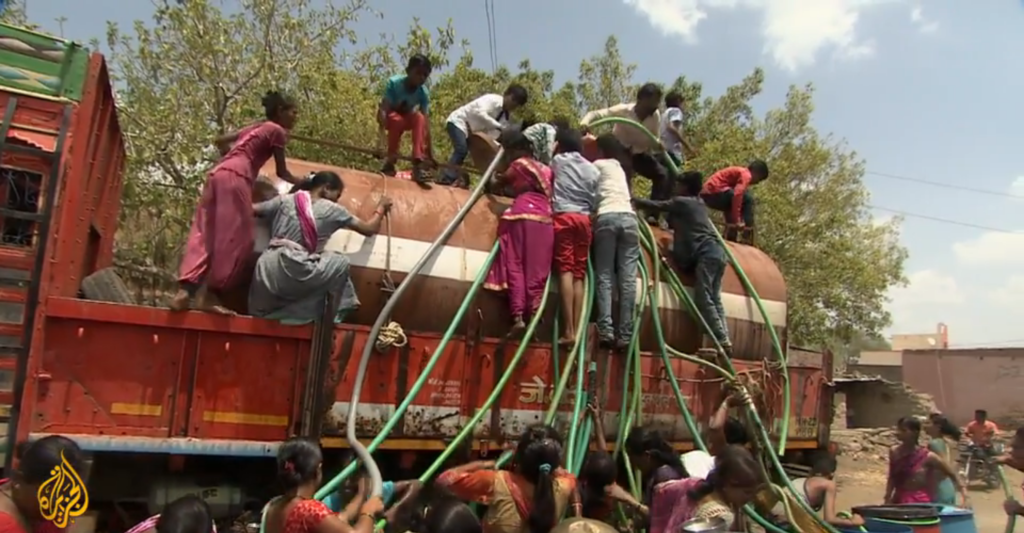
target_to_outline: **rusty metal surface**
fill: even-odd
[[[429,243],[434,240],[469,197],[469,191],[437,185],[428,191],[407,180],[387,179],[375,174],[289,158],[288,165],[293,174],[300,175],[322,170],[332,170],[342,177],[346,188],[339,202],[356,216],[365,219],[371,217],[380,196],[385,193],[395,201],[391,216],[391,233],[394,238],[415,240]],[[408,331],[441,332],[447,328],[470,286],[469,282],[420,275],[411,285],[405,297],[409,305],[400,305],[392,317]],[[449,246],[489,252],[496,236],[498,217],[511,201],[507,198],[486,195],[472,210],[448,242]],[[730,247],[763,300],[786,302],[786,284],[778,266],[765,254],[756,248],[730,243]],[[347,320],[357,324],[372,324],[389,295],[379,289],[383,271],[353,266],[351,274],[363,306]],[[730,318],[728,322],[736,355],[756,360],[773,356],[771,340],[765,325]],[[480,334],[490,337],[505,335],[510,321],[504,295],[482,290],[470,313],[482,315]],[[693,353],[701,344],[698,327],[685,310],[662,309],[661,314],[667,341],[676,348]],[[747,293],[731,268],[723,280],[723,292],[742,295]],[[643,349],[653,349],[656,343],[653,328],[649,319],[643,328],[641,345]],[[550,339],[554,305],[538,332],[538,339]],[[655,234],[662,249],[666,250],[671,241],[671,234],[656,229]],[[783,344],[786,338],[784,325],[775,325]],[[405,278],[403,274],[395,272],[391,274],[397,284]],[[263,168],[263,172],[273,175],[272,162]],[[681,278],[686,285],[692,285],[692,279],[684,274]],[[414,305],[414,302],[430,302],[430,306]]]

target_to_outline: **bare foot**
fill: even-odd
[[[191,297],[187,291],[182,289],[178,291],[169,303],[169,308],[173,311],[183,311],[188,310],[191,302]]]
[[[572,346],[575,342],[575,336],[568,334],[559,339],[557,343],[561,346],[566,347]]]
[[[217,297],[207,290],[200,296],[197,308],[202,311],[217,314],[228,316],[235,316],[237,313],[221,305]]]
[[[227,316],[234,316],[238,314],[234,311],[229,309],[221,305],[209,305],[201,308],[200,310],[211,313],[216,314]]]

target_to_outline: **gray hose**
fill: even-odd
[[[382,496],[383,482],[379,468],[365,446],[357,439],[356,428],[356,419],[359,400],[369,361],[373,351],[376,339],[384,325],[389,321],[392,311],[403,293],[422,269],[445,244],[475,204],[484,194],[487,185],[504,153],[504,149],[500,148],[468,200],[397,287],[378,316],[371,330],[363,351],[356,376],[348,411],[346,439],[360,461],[364,464],[372,482],[371,497],[378,497]]]

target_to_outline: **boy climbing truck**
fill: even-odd
[[[597,348],[592,326],[577,330],[581,342],[559,347],[555,297],[546,297],[523,342],[505,338],[510,318],[504,297],[479,290],[493,258],[499,215],[510,200],[473,193],[438,185],[427,191],[414,183],[292,158],[286,164],[293,177],[330,170],[345,184],[338,203],[359,220],[371,220],[382,195],[395,201],[384,232],[371,238],[346,229],[331,234],[325,248],[346,254],[360,305],[336,325],[330,316],[301,327],[247,316],[248,286],[223,295],[220,303],[240,314],[227,316],[140,306],[112,267],[126,153],[104,58],[61,40],[0,24],[1,38],[64,51],[65,58],[26,62],[13,46],[0,51],[0,64],[27,69],[48,83],[32,86],[0,72],[0,104],[8,110],[0,127],[1,196],[21,199],[25,182],[38,186],[40,203],[19,203],[0,212],[0,231],[30,236],[0,245],[1,302],[8,309],[23,313],[0,325],[3,351],[1,401],[8,409],[7,467],[11,466],[13,445],[59,433],[73,439],[90,457],[91,468],[79,473],[90,488],[90,508],[106,514],[116,502],[135,501],[142,519],[182,494],[196,494],[206,500],[218,522],[259,506],[274,494],[274,458],[279,443],[294,435],[318,437],[326,451],[324,477],[356,438],[372,451],[385,479],[414,479],[441,450],[466,444],[479,455],[495,457],[525,426],[546,418],[568,434],[587,394],[600,404],[613,442],[633,420],[655,425],[677,451],[691,450],[700,427],[686,425],[681,409],[706,422],[725,396],[720,376],[693,355],[702,348],[701,324],[688,312],[690,277],[677,276],[655,257],[668,252],[672,235],[642,224],[637,313],[631,346],[621,355]],[[787,345],[787,288],[777,265],[756,248],[730,243],[729,248],[758,292],[764,315],[731,267],[722,278],[722,308],[732,339],[735,371],[763,386],[751,388],[762,420],[789,461],[827,445],[831,410],[831,354],[789,352],[784,371],[778,369],[771,334]],[[448,239],[440,239],[446,226],[467,203],[467,214]],[[382,279],[399,283],[405,294],[382,290]],[[378,317],[390,298],[398,302],[390,316]],[[586,302],[592,302],[592,275],[586,275]],[[135,523],[114,517],[111,530]],[[268,162],[260,173],[274,175],[274,162]],[[267,247],[266,237],[257,240],[255,254]],[[380,334],[370,337],[370,326],[381,322]],[[593,368],[592,386],[583,368]]]

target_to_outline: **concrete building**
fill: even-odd
[[[891,343],[892,349],[887,351],[862,351],[856,362],[848,364],[848,371],[868,376],[876,376],[886,380],[895,382],[904,381],[904,374],[903,353],[907,350],[943,350],[948,348],[948,329],[945,324],[939,323],[934,333],[918,334],[900,334],[892,336]]]

